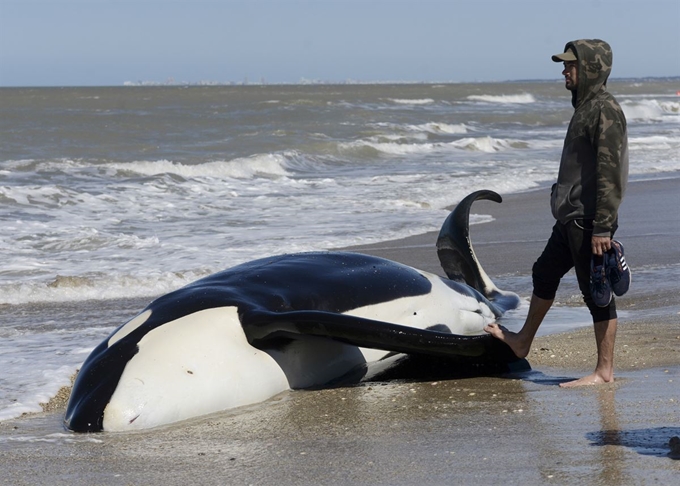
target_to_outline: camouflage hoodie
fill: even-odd
[[[575,110],[567,132],[562,153],[557,182],[553,187],[551,205],[553,216],[562,223],[577,219],[593,220],[593,235],[608,236],[617,228],[618,209],[623,197],[628,177],[627,124],[621,107],[612,95],[606,91],[606,83],[612,67],[612,50],[606,42],[599,40],[577,40],[566,44],[565,51],[571,48],[576,54],[578,65],[578,79],[577,90],[572,92],[572,104]]]

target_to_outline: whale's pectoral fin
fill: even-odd
[[[511,362],[518,359],[508,346],[488,335],[465,336],[431,330],[425,330],[343,314],[319,311],[299,311],[283,312],[253,311],[241,316],[243,327],[250,343],[257,347],[275,339],[296,338],[304,335],[322,337],[353,345],[401,353],[448,357],[457,357],[482,358],[486,361]]]
[[[502,313],[519,305],[519,298],[516,294],[498,289],[483,269],[476,256],[469,236],[469,217],[471,205],[477,200],[489,200],[499,203],[503,202],[501,196],[495,192],[488,190],[481,190],[470,194],[461,201],[446,219],[442,226],[436,243],[438,256],[442,267],[449,279],[464,283],[476,289],[497,306]]]

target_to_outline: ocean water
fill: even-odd
[[[218,270],[265,255],[371,243],[437,230],[453,205],[471,191],[490,188],[505,195],[549,184],[554,180],[565,131],[573,110],[561,81],[471,84],[151,87],[0,89],[0,368],[0,421],[37,410],[68,380],[94,346],[154,297]],[[620,80],[609,83],[628,118],[632,179],[680,177],[680,99],[677,80]],[[473,222],[483,223],[489,217],[475,213]]]

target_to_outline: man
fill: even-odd
[[[606,83],[612,67],[612,50],[606,42],[599,40],[577,40],[566,44],[564,53],[552,56],[552,61],[564,63],[565,88],[572,92],[572,104],[575,110],[566,134],[557,181],[552,187],[551,208],[556,221],[552,234],[543,252],[532,268],[533,292],[527,317],[523,328],[516,334],[494,324],[487,325],[485,331],[508,344],[519,358],[526,357],[539,326],[553,303],[560,280],[571,268],[575,268],[580,289],[593,319],[598,357],[594,372],[586,377],[560,384],[563,388],[612,382],[614,378],[613,358],[617,321],[616,305],[604,283],[606,292],[591,292],[590,285],[591,260],[603,257],[612,247],[612,237],[618,225],[618,209],[623,197],[628,175],[627,126],[623,112],[614,97],[606,91]]]

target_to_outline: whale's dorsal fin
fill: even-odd
[[[479,291],[488,299],[503,310],[515,308],[519,305],[519,298],[516,294],[498,289],[483,269],[476,256],[469,235],[469,216],[472,203],[477,200],[484,199],[499,203],[503,200],[498,193],[488,190],[480,190],[469,195],[460,202],[443,223],[436,243],[438,256],[442,267],[447,276],[452,280],[465,283]]]

